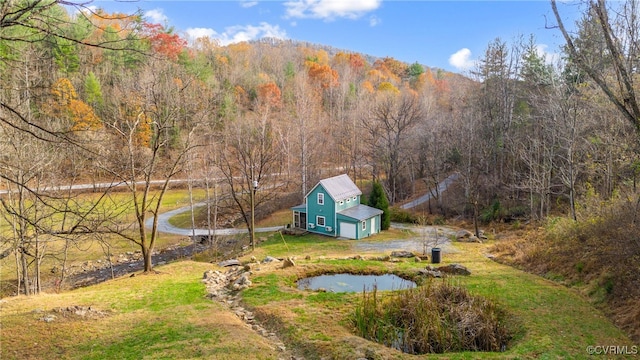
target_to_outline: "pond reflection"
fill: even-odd
[[[377,275],[358,275],[346,274],[341,274],[323,275],[301,279],[297,283],[299,290],[314,290],[323,289],[330,292],[360,292],[364,289],[368,291],[372,291],[374,284],[378,290],[399,290],[413,288],[417,285],[414,282],[400,278],[399,276],[391,274]]]

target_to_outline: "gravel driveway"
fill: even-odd
[[[354,251],[363,252],[383,252],[398,251],[402,250],[417,253],[423,253],[430,254],[433,247],[439,247],[442,253],[456,253],[459,251],[454,248],[451,242],[451,238],[455,236],[457,230],[444,226],[418,226],[393,223],[391,226],[394,228],[411,230],[416,236],[408,239],[388,240],[358,240],[354,242],[353,247]]]

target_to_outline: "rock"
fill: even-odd
[[[255,256],[251,256],[250,261],[253,263],[255,263],[257,260]]]
[[[463,239],[466,239],[474,235],[473,233],[467,230],[462,229],[462,230],[457,231],[455,235],[457,240],[460,241]]]
[[[412,252],[408,251],[394,251],[391,253],[391,257],[402,258],[410,258],[415,256]]]
[[[264,260],[263,259],[263,263],[277,262],[281,261],[278,259],[270,256],[266,256]]]
[[[416,256],[415,258],[414,256],[414,261],[417,262],[417,263],[422,261],[420,257]]]
[[[56,316],[52,314],[48,314],[41,318],[41,320],[47,323],[53,322],[57,318]]]
[[[465,230],[460,230],[456,233],[456,237],[457,241],[464,242],[469,242],[482,243],[482,242],[479,238],[475,236],[475,234],[469,231]],[[481,231],[479,236],[483,237],[483,233]]]
[[[223,261],[217,264],[220,266],[223,267],[236,266],[241,265],[240,261],[236,259],[231,259]]]
[[[418,270],[419,274],[429,277],[434,278],[440,278],[442,277],[442,273],[439,271],[429,267],[427,268]]]
[[[291,267],[295,267],[296,265],[293,259],[289,257],[287,257],[284,261],[282,267],[283,269]]]
[[[241,286],[246,285],[250,286],[251,285],[251,281],[249,279],[249,274],[250,273],[246,272],[236,280],[235,280],[234,284],[237,284]]]
[[[469,275],[471,274],[469,270],[465,267],[459,264],[450,264],[450,265],[439,267],[437,270],[443,273],[444,273],[452,275]]]

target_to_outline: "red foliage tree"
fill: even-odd
[[[173,33],[173,29],[167,29],[163,26],[159,24],[155,24],[145,23],[144,25],[145,31],[153,49],[156,52],[163,55],[172,60],[176,60],[178,56],[184,49],[187,44],[186,40],[182,38],[177,34]]]

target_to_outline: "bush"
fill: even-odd
[[[418,218],[410,212],[395,207],[391,207],[390,210],[390,221],[394,222],[405,223],[411,223],[415,224],[418,223]]]
[[[504,311],[485,298],[471,295],[464,289],[445,282],[439,283],[432,281],[425,286],[403,291],[387,296],[380,296],[375,288],[370,292],[363,291],[362,301],[356,308],[352,321],[356,333],[365,338],[411,354],[420,354],[465,351],[504,351],[512,336],[508,326],[510,320]]]
[[[501,220],[503,216],[503,209],[501,203],[496,199],[488,209],[484,209],[479,216],[481,221],[486,224],[491,222]]]

